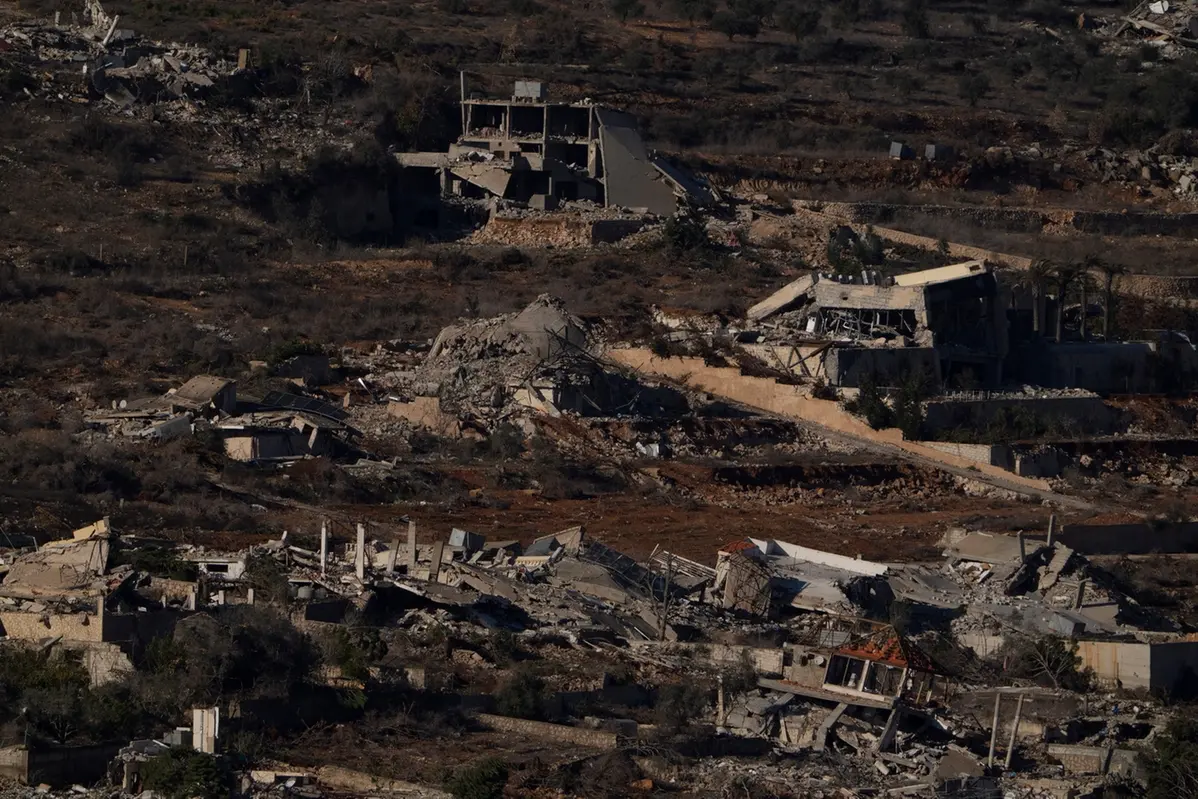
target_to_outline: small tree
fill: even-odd
[[[1011,636],[1000,653],[1006,665],[1007,673],[1012,677],[1030,679],[1057,690],[1086,691],[1091,689],[1093,673],[1082,669],[1077,642],[1053,637],[1032,638]]]
[[[903,433],[904,440],[917,440],[921,437],[924,420],[922,402],[928,392],[930,381],[924,371],[910,373],[904,380],[896,396],[893,414],[894,421]]]
[[[805,8],[794,2],[784,5],[776,14],[779,28],[792,36],[799,41],[819,31],[821,18],[821,12],[819,8]]]
[[[656,723],[667,731],[675,732],[687,726],[695,719],[703,715],[707,710],[709,705],[707,692],[692,682],[666,685],[660,689],[654,710]]]
[[[676,12],[680,14],[692,25],[698,19],[711,20],[716,11],[716,5],[714,0],[673,0],[672,5]]]
[[[630,18],[638,18],[644,15],[645,11],[645,5],[639,0],[611,0],[611,7],[613,11],[619,18],[622,23],[627,21]]]
[[[930,25],[926,5],[926,0],[907,0],[902,13],[902,29],[905,34],[914,38],[923,39],[930,37]]]
[[[1183,715],[1171,719],[1164,734],[1156,737],[1154,750],[1141,758],[1146,772],[1147,791],[1144,795],[1148,799],[1176,799],[1180,797],[1198,795],[1198,720],[1191,715]]]
[[[666,221],[663,231],[665,240],[670,250],[676,255],[690,251],[704,248],[710,245],[710,240],[707,233],[706,221],[701,212],[692,206],[685,206]]]
[[[883,396],[876,383],[874,374],[870,372],[863,375],[859,382],[857,398],[844,404],[847,411],[863,417],[872,429],[882,429],[892,427],[895,421],[894,412]]]
[[[716,13],[711,20],[711,27],[715,30],[726,35],[730,42],[737,35],[749,38],[756,38],[760,31],[760,24],[759,20],[749,17],[740,16],[728,10],[723,10]]]
[[[970,107],[975,107],[979,101],[987,95],[991,87],[989,79],[983,72],[968,76],[963,76],[959,82],[959,90],[961,95],[968,103]]]

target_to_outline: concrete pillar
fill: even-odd
[[[994,761],[999,723],[1001,698],[1002,694],[996,690],[991,734],[987,764],[988,767],[993,767]]]
[[[247,589],[247,602],[250,606],[255,604],[255,594],[254,589],[251,587]]]
[[[219,736],[219,707],[203,708],[193,708],[193,722],[192,726],[193,746],[196,751],[215,755],[216,749],[216,743]]]
[[[414,573],[417,563],[416,523],[413,521],[409,521],[408,528],[408,538],[407,561],[408,574],[411,575]]]
[[[856,690],[864,692],[869,673],[874,664],[870,661],[865,661],[864,667],[863,667],[859,683],[855,688]]]
[[[320,546],[320,565],[322,577],[326,573],[328,549],[328,543],[329,539],[328,532],[327,520],[322,520]]]
[[[1074,610],[1080,610],[1083,606],[1088,580],[1084,579],[1081,579],[1078,584],[1078,588],[1074,606]]]
[[[1019,546],[1020,556],[1020,560],[1022,561],[1026,559],[1026,545],[1023,531],[1021,529],[1017,534],[1017,538]]]
[[[365,575],[365,527],[361,524],[357,524],[357,546],[355,562],[355,573],[359,580],[363,580]]]
[[[1014,720],[1011,731],[1008,748],[1004,763],[1004,768],[1010,771],[1021,715],[1022,707],[1024,702],[1025,696],[1021,693],[1018,697]]]
[[[389,550],[386,569],[386,574],[393,574],[394,572],[398,552],[400,545],[400,538],[395,538],[392,542]]]
[[[429,581],[436,582],[438,578],[442,560],[444,547],[444,542],[438,541],[433,545],[432,555],[429,572]]]
[[[1047,538],[1047,546],[1052,547],[1054,543],[1055,531],[1055,514],[1051,514],[1049,520]]]
[[[717,719],[716,724],[720,727],[724,726],[726,718],[725,696],[723,674],[717,675]]]

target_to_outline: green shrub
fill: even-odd
[[[457,771],[444,784],[445,790],[458,799],[501,799],[508,776],[508,767],[505,762],[496,757],[487,757]]]
[[[707,692],[692,682],[667,685],[660,689],[654,709],[655,719],[658,725],[668,731],[677,731],[689,725],[692,721],[703,718],[707,711],[709,702]]]
[[[545,684],[542,679],[527,669],[520,669],[508,680],[503,684],[495,694],[496,706],[500,714],[521,718],[538,719],[545,715]]]
[[[212,755],[181,748],[173,748],[165,753],[144,763],[141,770],[144,787],[170,799],[191,799],[196,796],[205,799],[222,799],[230,795],[232,784],[231,775],[222,762]]]
[[[663,231],[665,241],[669,249],[676,255],[710,246],[710,241],[707,231],[705,218],[699,210],[688,205],[666,220]]]
[[[858,394],[856,398],[845,403],[844,408],[852,413],[861,417],[875,430],[893,427],[895,423],[894,411],[886,401],[877,385],[873,373],[864,374],[859,383]]]

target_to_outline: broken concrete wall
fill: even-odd
[[[1156,642],[1149,644],[1150,686],[1152,690],[1173,692],[1180,687],[1191,687],[1187,684],[1198,674],[1198,641],[1176,641],[1174,642]]]
[[[1008,469],[1012,469],[1014,465],[1011,448],[1005,445],[991,444],[972,444],[952,442],[932,441],[921,441],[922,445],[948,453],[964,459]]]
[[[985,428],[1007,416],[1034,417],[1048,426],[1058,423],[1075,426],[1089,434],[1109,432],[1113,427],[1117,415],[1099,396],[1082,396],[1047,397],[1023,396],[986,399],[934,399],[925,403],[925,427],[931,431]]]
[[[1030,451],[1018,452],[1014,454],[1013,472],[1021,476],[1049,478],[1059,476],[1072,460],[1063,452],[1055,447],[1045,446],[1038,446]]]
[[[102,743],[91,745],[44,748],[34,748],[28,752],[28,765],[27,782],[34,785],[44,783],[53,787],[78,784],[90,784],[105,777],[109,765],[125,744],[121,743]]]
[[[455,438],[460,436],[462,431],[461,425],[457,417],[442,410],[440,398],[431,396],[418,396],[407,402],[391,400],[386,407],[389,415],[403,419],[417,426],[425,428],[439,436]]]
[[[262,459],[288,458],[301,457],[311,454],[317,454],[310,445],[309,439],[299,431],[291,428],[281,428],[229,436],[224,439],[225,452],[229,458],[241,461],[250,461]]]
[[[1198,522],[1182,522],[1171,524],[1151,524],[1143,523],[1098,525],[1078,524],[1066,524],[1058,535],[1058,541],[1085,555],[1106,555],[1172,553],[1186,553],[1198,550]]]
[[[1018,372],[1012,376],[1023,381],[1054,388],[1080,388],[1104,394],[1117,394],[1168,391],[1192,387],[1198,375],[1198,353],[1188,342],[1163,339],[1155,341],[1045,343],[1011,361]]]
[[[834,347],[827,351],[824,362],[824,370],[829,384],[841,387],[858,387],[863,377],[868,375],[874,379],[877,385],[885,387],[896,387],[910,375],[920,374],[929,375],[936,385],[942,381],[939,356],[933,347]]]
[[[605,175],[606,203],[609,207],[622,207],[632,209],[644,209],[653,214],[668,216],[676,212],[677,202],[673,188],[665,181],[654,166],[636,128],[634,119],[628,115],[606,109],[597,109],[597,117],[601,125],[600,142]]]
[[[118,681],[134,671],[133,663],[127,654],[116,643],[88,642],[70,642],[63,640],[62,645],[65,649],[79,652],[83,664],[89,675],[89,682],[92,687],[97,687]]]
[[[828,661],[828,657],[825,653],[809,651],[804,649],[794,648],[788,653],[790,662],[784,669],[783,678],[788,681],[809,688],[817,689],[823,687]]]
[[[12,746],[0,748],[0,778],[27,784],[28,766],[28,750],[23,746]]]
[[[1099,641],[1078,641],[1078,655],[1083,669],[1091,669],[1099,682],[1108,686],[1121,686],[1125,689],[1153,689],[1151,657],[1151,648],[1148,644],[1137,642]]]

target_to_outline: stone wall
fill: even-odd
[[[76,784],[90,784],[107,776],[108,767],[125,743],[104,743],[91,745],[34,749],[28,753],[28,783],[34,785],[45,783],[53,787]]]
[[[1010,448],[1003,445],[979,444],[969,444],[953,442],[931,441],[921,441],[922,445],[969,460],[984,464],[1000,466],[1005,469],[1012,469]]]
[[[324,766],[315,771],[316,780],[320,785],[355,794],[365,794],[388,793],[422,799],[453,799],[449,794],[439,790],[403,781],[378,776],[334,766]]]
[[[1115,419],[1115,412],[1105,404],[1101,397],[1095,395],[1021,396],[934,399],[925,404],[925,424],[929,430],[983,429],[1006,413],[1033,417],[1047,423],[1056,420],[1065,420],[1083,427],[1087,433],[1096,434],[1109,431]]]
[[[483,713],[476,715],[480,722],[492,729],[574,744],[598,749],[615,750],[618,746],[618,738],[615,733]]]
[[[517,246],[543,247],[551,245],[561,247],[588,247],[597,244],[617,241],[640,230],[644,225],[644,220],[594,220],[577,218],[564,214],[555,214],[548,216],[516,217],[493,217],[474,238],[478,243],[490,243]]]
[[[21,782],[25,782],[27,777],[28,763],[28,753],[24,746],[17,746],[0,748],[0,778]]]
[[[1109,750],[1104,747],[1072,745],[1049,745],[1048,750],[1049,756],[1061,762],[1066,774],[1105,774],[1109,759]]]
[[[68,641],[78,641],[101,642],[103,638],[103,623],[100,617],[82,611],[76,614],[69,615],[15,611],[0,612],[0,624],[5,634],[11,639],[24,640],[37,640],[59,636]]]

